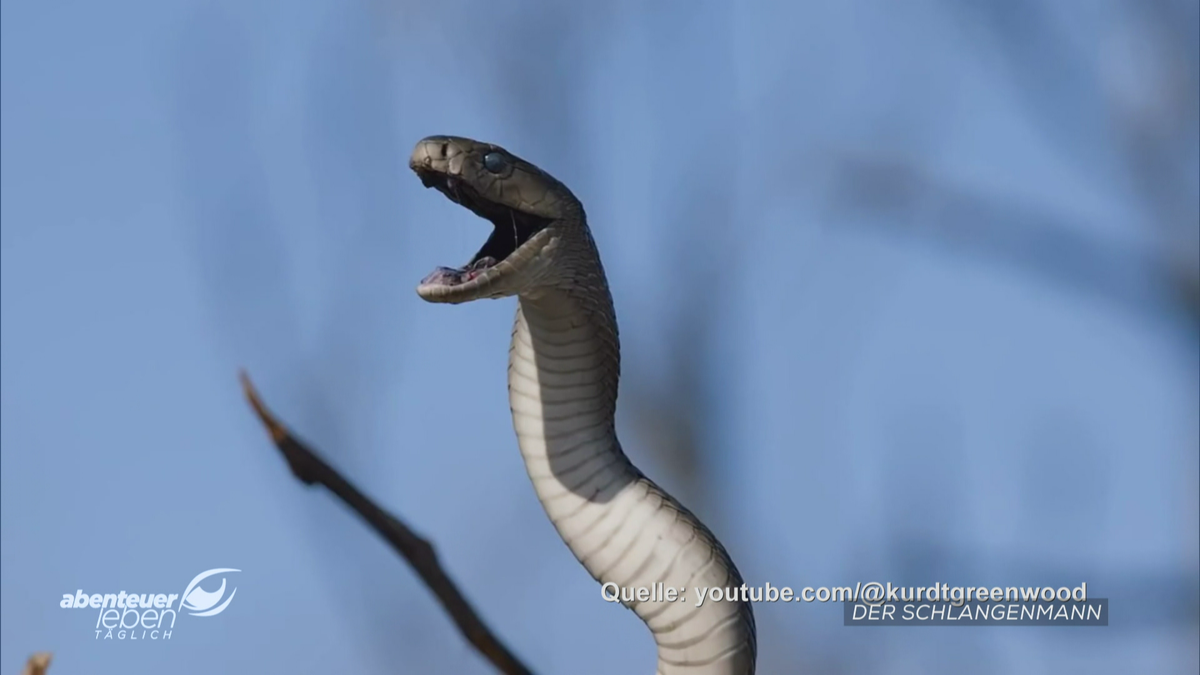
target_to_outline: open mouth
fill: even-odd
[[[482,198],[476,190],[459,178],[426,168],[413,168],[425,187],[437,189],[452,201],[463,206],[492,223],[493,231],[484,244],[465,266],[459,268],[439,267],[422,282],[446,285],[456,285],[468,282],[505,260],[536,233],[548,226],[549,220]]]

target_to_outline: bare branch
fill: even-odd
[[[309,486],[317,484],[324,486],[360,516],[402,556],[436,597],[468,642],[504,675],[532,675],[532,671],[520,661],[483,621],[439,563],[435,549],[427,540],[418,535],[403,522],[377,505],[297,438],[268,410],[254,388],[247,374],[243,371],[240,376],[244,394],[297,479]]]
[[[52,659],[52,654],[49,652],[39,652],[30,656],[22,671],[22,675],[45,675]]]

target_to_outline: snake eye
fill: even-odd
[[[492,173],[499,173],[503,170],[507,163],[505,158],[500,152],[490,152],[484,156],[483,161],[485,168]]]

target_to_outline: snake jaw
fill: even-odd
[[[418,166],[414,166],[413,169],[425,188],[436,187],[449,183],[450,177],[426,167]]]
[[[565,236],[590,246],[582,204],[562,183],[536,166],[495,145],[461,137],[439,135],[426,137],[417,143],[408,164],[425,187],[436,189],[449,199],[492,223],[493,229],[489,238],[463,267],[439,267],[424,278],[417,288],[418,295],[429,302],[458,303],[484,298],[498,298],[534,291],[554,274],[549,271]]]
[[[497,187],[495,181],[503,178],[487,173],[473,153],[466,151],[452,151],[452,146],[441,137],[433,137],[419,143],[409,164],[425,188],[434,188],[453,201],[492,223],[493,229],[489,237],[472,258],[462,267],[439,266],[423,279],[417,287],[418,295],[430,302],[460,303],[483,297],[502,297],[513,293],[502,292],[500,288],[515,288],[519,264],[513,265],[509,258],[554,221],[550,218],[504,203],[504,186]],[[497,283],[502,278],[508,279],[506,284]]]

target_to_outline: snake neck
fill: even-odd
[[[754,619],[750,603],[707,597],[698,604],[699,588],[739,589],[744,581],[722,545],[694,515],[643,474],[626,457],[615,434],[614,417],[620,367],[618,335],[611,297],[605,285],[586,292],[575,289],[543,291],[535,297],[520,295],[509,359],[509,398],[519,447],[538,499],[563,540],[583,566],[601,584],[616,584],[618,594],[649,588],[650,597],[621,596],[621,602],[645,621],[658,646],[658,675],[753,675],[756,651]],[[612,585],[603,592],[612,597]]]

